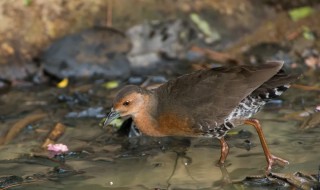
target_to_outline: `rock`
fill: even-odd
[[[96,27],[88,29],[64,37],[53,43],[40,57],[40,59],[43,64],[45,71],[54,76],[61,78],[92,78],[101,77],[107,79],[123,79],[129,77],[130,73],[129,61],[127,60],[126,55],[130,48],[130,43],[121,32],[111,28],[99,27]]]
[[[199,40],[199,34],[195,27],[194,27],[187,21],[176,19],[177,20],[157,21],[145,22],[141,24],[133,26],[127,30],[126,34],[132,43],[132,48],[128,55],[128,59],[130,60],[132,72],[137,75],[146,75],[163,73],[169,75],[186,72],[188,69],[188,64],[184,61],[187,57],[188,50],[190,46],[195,40]]]

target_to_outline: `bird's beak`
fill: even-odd
[[[120,113],[115,110],[112,108],[110,113],[108,115],[106,119],[105,118],[104,127],[106,127],[108,125],[114,120],[120,117]]]

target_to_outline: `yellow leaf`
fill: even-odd
[[[68,81],[69,83],[68,78],[65,78],[57,84],[57,87],[60,88],[64,88],[68,86]]]

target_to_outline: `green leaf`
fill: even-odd
[[[201,18],[198,14],[194,13],[193,13],[191,14],[190,15],[190,19],[196,24],[200,31],[208,37],[210,42],[208,43],[211,43],[220,39],[221,38],[219,33],[216,31],[211,29],[211,28],[208,22]]]
[[[309,16],[314,11],[313,8],[312,8],[308,6],[304,6],[306,7],[301,7],[294,9],[290,10],[289,13],[290,16],[293,21],[297,21],[304,18]]]
[[[24,6],[28,6],[31,5],[32,1],[33,0],[23,0],[23,2]]]
[[[312,41],[316,39],[315,35],[314,34],[310,29],[311,28],[305,27],[303,27],[303,37],[308,40]]]
[[[122,123],[125,121],[119,118],[118,118],[114,120],[108,125],[111,126],[112,126],[116,128],[120,128],[122,124]],[[104,122],[105,122],[107,118],[103,118],[99,123],[100,128],[101,127],[104,127]]]
[[[119,86],[119,82],[117,81],[110,81],[103,84],[104,89],[105,88],[110,89],[117,88]]]

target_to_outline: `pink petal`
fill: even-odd
[[[49,151],[58,152],[66,152],[68,151],[68,147],[66,145],[62,144],[50,144],[47,146]]]

